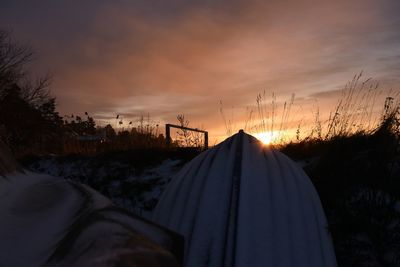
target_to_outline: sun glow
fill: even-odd
[[[263,144],[268,145],[269,145],[275,141],[277,140],[278,134],[277,132],[261,132],[263,133],[258,133],[254,134],[255,137],[260,140]]]

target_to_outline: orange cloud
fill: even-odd
[[[176,114],[185,113],[194,122],[220,135],[224,127],[219,114],[219,100],[223,100],[227,107],[236,106],[239,120],[245,117],[245,106],[255,105],[256,94],[266,90],[269,96],[274,91],[280,99],[288,99],[291,93],[296,93],[305,116],[315,103],[315,94],[338,89],[356,73],[363,69],[378,79],[382,77],[389,85],[398,85],[398,72],[387,68],[388,61],[379,60],[400,54],[395,27],[400,25],[395,14],[390,15],[384,5],[373,0],[361,1],[270,1],[252,0],[242,1],[172,1],[149,4],[139,1],[103,1],[92,10],[84,9],[91,14],[81,33],[78,29],[66,31],[74,24],[72,11],[70,24],[60,23],[60,33],[50,33],[37,43],[45,51],[44,64],[55,70],[53,92],[58,96],[61,112],[70,113],[76,110],[87,111],[102,117],[119,113],[134,115],[150,112],[161,121],[174,121]],[[399,66],[400,59],[390,61],[391,66]],[[57,36],[63,36],[64,43],[56,42]],[[394,5],[395,1],[385,0],[386,5]],[[81,17],[78,26],[87,18]],[[393,41],[378,42],[383,38]]]

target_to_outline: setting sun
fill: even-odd
[[[278,137],[278,133],[276,132],[261,132],[263,133],[258,133],[254,134],[255,137],[260,140],[263,144],[268,145],[269,145],[274,142],[277,138]]]

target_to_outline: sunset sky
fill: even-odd
[[[161,124],[176,122],[176,115],[184,113],[192,126],[205,128],[215,140],[227,133],[219,109],[222,101],[226,118],[235,121],[236,129],[243,128],[243,119],[246,115],[246,107],[255,107],[257,94],[264,91],[268,96],[275,92],[278,102],[287,101],[294,92],[296,96],[293,112],[294,120],[312,115],[315,106],[329,110],[338,98],[340,89],[356,74],[363,70],[365,78],[371,77],[380,82],[380,88],[400,90],[400,0],[366,0],[344,1],[304,0],[290,1],[232,0],[228,1],[208,0],[177,1],[173,0],[56,1],[52,0],[34,1],[2,0],[0,4],[0,29],[11,30],[14,37],[18,42],[31,44],[35,52],[35,61],[32,65],[33,73],[38,75],[49,72],[53,75],[52,92],[57,98],[60,114],[83,114],[86,110],[98,120],[111,121],[118,113],[128,120],[135,120],[142,114],[150,113],[151,118]]]

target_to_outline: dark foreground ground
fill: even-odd
[[[337,137],[328,141],[307,140],[300,143],[287,145],[279,149],[301,165],[313,182],[319,194],[327,216],[335,247],[336,255],[340,266],[400,266],[400,162],[398,136],[379,130],[372,134],[361,134],[348,137]],[[31,157],[22,159],[24,166],[36,172],[46,173],[85,183],[109,197],[118,205],[143,216],[148,216],[157,203],[159,196],[174,174],[185,164],[201,152],[194,149],[181,149],[172,151],[160,150],[136,150],[111,153],[93,156],[82,156],[78,155],[64,156]]]

